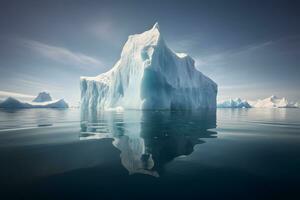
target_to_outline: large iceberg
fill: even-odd
[[[261,108],[298,108],[298,104],[290,102],[285,98],[280,98],[274,95],[273,95],[269,97],[261,100],[262,99],[260,99],[256,101],[249,101],[249,102],[252,107]]]
[[[251,105],[245,100],[239,99],[241,98],[237,98],[235,99],[231,99],[218,102],[217,107],[220,108],[251,108]]]
[[[38,94],[38,95],[33,101],[29,102],[19,100],[12,97],[9,97],[0,103],[0,108],[12,109],[31,108],[68,108],[68,104],[63,100],[65,99],[52,100],[52,99],[49,93],[42,92]]]
[[[217,84],[195,68],[193,59],[185,53],[176,53],[168,48],[160,33],[158,24],[156,23],[153,28],[143,33],[129,36],[128,40],[123,48],[120,58],[111,70],[95,77],[81,77],[80,81],[81,91],[81,108],[84,110],[102,110],[114,108],[133,109],[173,109],[171,110],[183,109],[216,108]]]

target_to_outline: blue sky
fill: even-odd
[[[80,100],[79,81],[79,76],[95,76],[110,69],[119,58],[121,50],[129,35],[142,32],[152,27],[155,22],[159,23],[161,32],[168,46],[175,51],[188,53],[195,59],[197,68],[219,84],[219,99],[240,97],[252,100],[269,96],[273,94],[286,97],[292,100],[300,100],[299,88],[300,84],[300,25],[300,3],[296,1],[169,1],[80,1],[73,0],[31,1],[5,1],[1,1],[0,14],[0,100],[10,95],[23,99],[30,99],[40,91],[46,90],[50,92],[55,99],[63,97],[72,104],[76,104]]]

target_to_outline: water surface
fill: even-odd
[[[7,199],[19,198],[32,199],[48,199],[67,198],[75,199],[98,198],[102,199],[113,198],[172,198],[234,199],[272,199],[276,198],[289,199],[295,198],[300,181],[299,167],[300,163],[300,109],[219,109],[215,112],[211,111],[185,112],[153,111],[141,111],[107,112],[99,115],[81,116],[79,110],[73,109],[66,110],[44,109],[26,109],[22,110],[0,110],[0,182]]]

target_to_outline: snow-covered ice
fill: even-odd
[[[217,107],[220,108],[251,108],[250,104],[245,100],[239,99],[241,98],[237,98],[235,99],[231,99],[218,102]]]
[[[290,102],[285,98],[280,98],[274,95],[273,95],[269,97],[261,100],[262,99],[260,99],[256,101],[249,101],[249,102],[252,107],[261,108],[296,108],[299,106],[295,103]]]
[[[220,108],[297,108],[299,107],[297,103],[294,103],[289,101],[285,98],[279,98],[274,95],[271,96],[262,100],[260,99],[253,101],[247,100],[243,100],[239,98],[235,99],[231,99],[218,102],[217,107]]]
[[[183,53],[176,53],[169,49],[166,44],[161,35],[157,22],[150,30],[140,34],[131,35],[124,46],[120,58],[111,70],[95,77],[81,77],[80,81],[81,91],[81,108],[84,110],[104,110],[113,108],[134,109],[187,109],[210,108],[216,108],[217,84],[195,68],[194,61],[191,57]]]

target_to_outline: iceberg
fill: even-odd
[[[112,69],[95,77],[80,77],[81,99],[81,105],[82,111],[87,111],[91,110],[96,111],[114,108],[131,109],[154,109],[179,110],[209,108],[216,108],[217,84],[195,68],[194,61],[191,57],[183,53],[176,53],[168,48],[160,32],[157,22],[151,29],[143,33],[129,36],[129,37],[122,50],[120,59],[115,64]]]
[[[226,100],[219,102],[218,101],[217,107],[220,108],[251,108],[251,105],[245,100],[243,100],[239,98],[235,99],[232,99]]]
[[[299,104],[298,103],[294,103],[289,101],[285,98],[280,98],[274,95],[273,95],[269,97],[261,100],[262,99],[259,99],[255,101],[251,101],[243,100],[239,98],[235,99],[231,99],[218,102],[217,107],[220,108],[299,108]]]
[[[261,100],[262,99],[256,100],[258,101],[249,102],[252,107],[261,108],[298,108],[298,107],[297,103],[294,103],[290,102],[285,98],[280,98],[274,95],[273,95],[269,97]]]
[[[9,97],[0,103],[0,108],[12,109],[31,108],[68,108],[68,104],[63,100],[65,99],[52,100],[52,99],[49,93],[42,92],[38,94],[38,96],[31,102],[29,102],[21,101],[12,97]],[[50,98],[50,101],[46,101],[49,100]]]
[[[32,108],[67,108],[69,107],[65,100],[63,99],[60,99],[56,100],[50,101],[38,103],[31,102],[30,104]]]
[[[8,97],[8,98],[1,102],[0,104],[0,108],[30,108],[30,104],[25,102],[22,102],[12,97]]]

